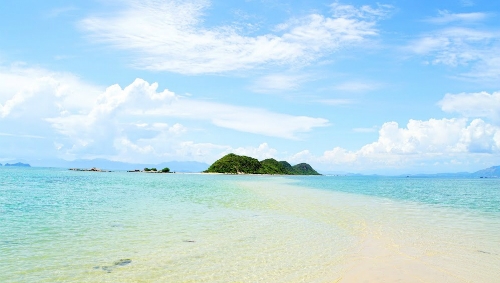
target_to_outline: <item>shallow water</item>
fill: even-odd
[[[491,282],[500,277],[500,239],[500,179],[413,179],[390,177],[292,177],[183,174],[165,174],[76,172],[58,169],[28,168],[0,168],[0,282],[361,282],[478,282]]]

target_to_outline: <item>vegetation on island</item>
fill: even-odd
[[[231,153],[214,162],[208,169],[203,172],[208,173],[215,173],[238,174],[256,174],[289,175],[321,175],[313,169],[308,163],[301,163],[294,166],[285,161],[278,161],[272,158],[260,161],[254,158],[246,156],[242,156]]]
[[[154,167],[152,168],[144,168],[143,172],[158,173],[170,173],[170,169],[167,167],[164,168],[159,171],[158,171],[156,167],[155,169]],[[138,170],[134,171],[135,172]],[[128,171],[131,172],[133,171]]]

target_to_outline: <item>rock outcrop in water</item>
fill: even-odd
[[[121,266],[125,266],[133,262],[132,261],[131,259],[121,259],[119,260],[114,262],[113,265],[101,266],[95,266],[94,269],[100,269],[108,273],[110,273],[117,267]]]
[[[246,156],[242,156],[231,153],[214,162],[204,173],[209,173],[243,174],[256,174],[289,175],[321,175],[316,171],[307,163],[302,163],[292,166],[287,161],[278,161],[272,158],[259,161],[254,158]]]
[[[69,170],[73,171],[77,171],[94,172],[111,172],[107,170],[103,170],[95,167],[93,167],[89,169],[74,168],[70,168]]]

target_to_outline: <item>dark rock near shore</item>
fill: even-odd
[[[113,264],[116,266],[124,266],[129,264],[133,261],[130,259],[121,259],[117,261]]]
[[[114,262],[114,264],[109,266],[94,266],[93,269],[100,269],[108,273],[111,273],[116,267],[120,266],[124,266],[129,264],[133,261],[130,259],[121,259],[119,260]]]

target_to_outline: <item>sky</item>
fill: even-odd
[[[393,1],[250,0],[242,1],[202,0],[47,0],[0,1],[0,163],[18,160],[45,162],[56,158],[68,160],[101,158],[132,163],[158,163],[170,161],[196,161],[210,163],[231,152],[260,159],[273,158],[294,164],[307,162],[319,171],[392,174],[474,171],[500,164],[500,2],[472,0],[442,1]]]

